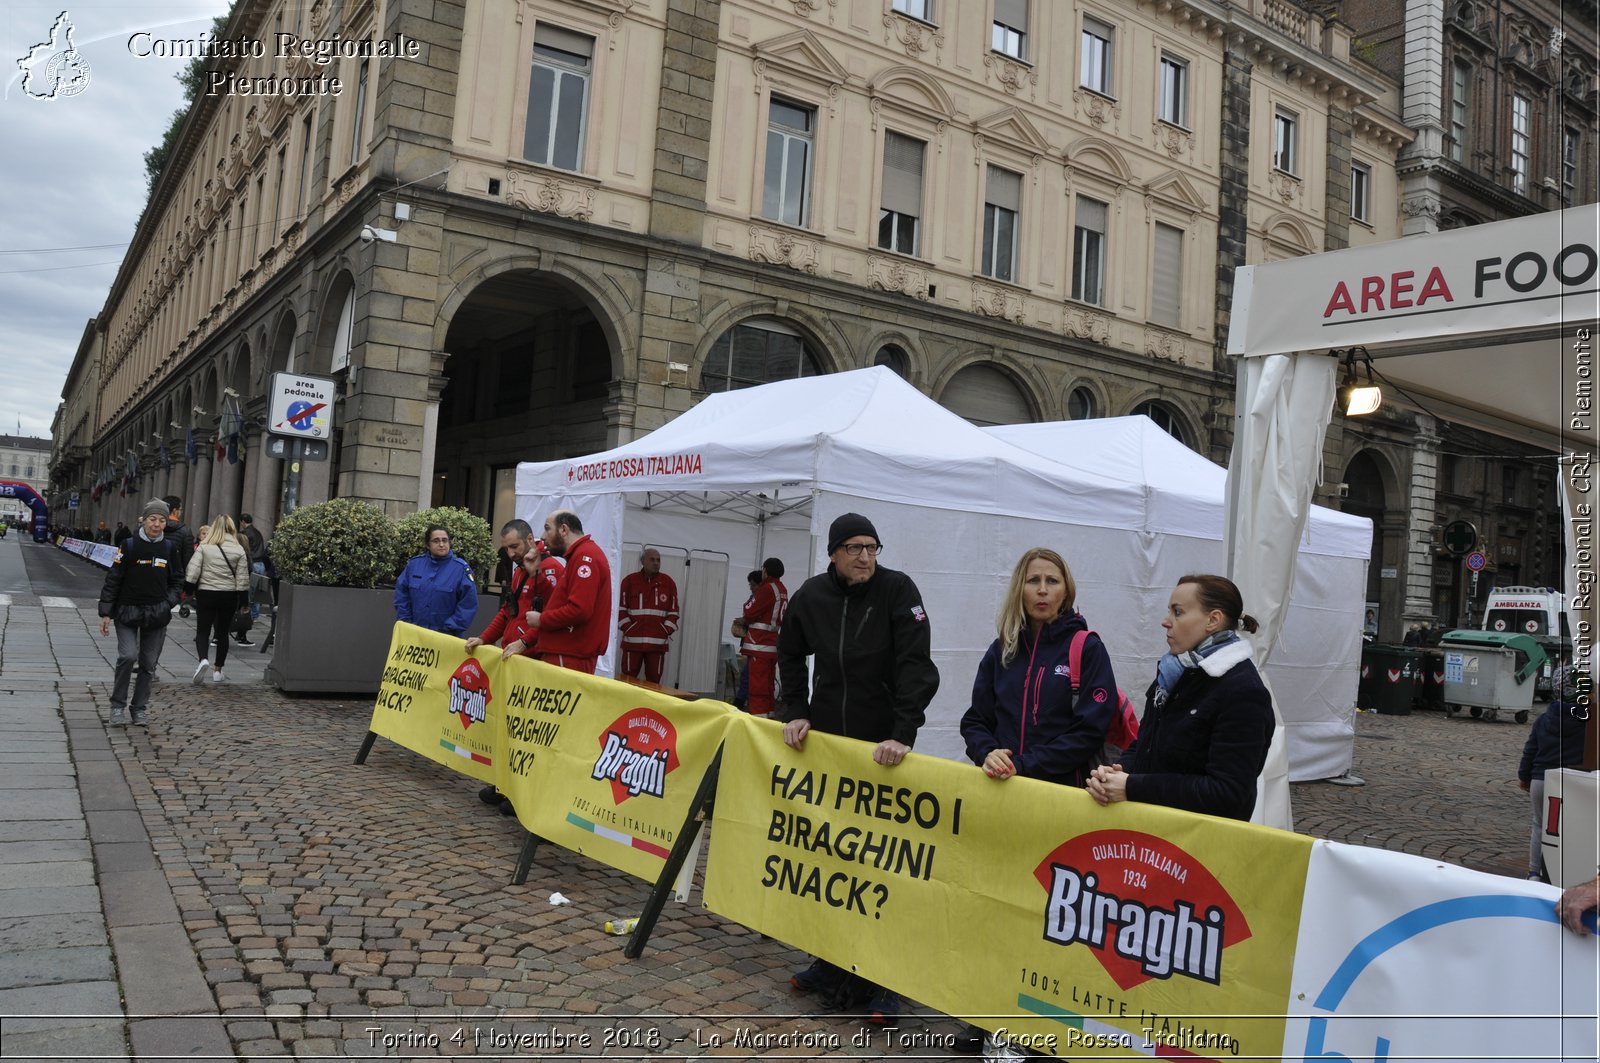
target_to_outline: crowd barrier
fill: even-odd
[[[117,551],[115,546],[69,537],[63,537],[58,540],[58,545],[62,549],[85,558],[102,567],[109,569],[113,563]]]
[[[1555,888],[1404,855],[1135,803],[1099,807],[1082,791],[1021,778],[996,781],[971,765],[917,755],[890,769],[872,763],[869,744],[812,732],[800,753],[783,744],[780,725],[708,700],[693,702],[482,648],[469,656],[458,639],[398,623],[361,761],[377,735],[508,793],[531,837],[553,842],[657,885],[627,954],[638,956],[671,882],[680,875],[715,786],[703,903],[728,919],[840,964],[931,1007],[1005,1031],[1021,1048],[1078,1058],[1596,1059],[1600,946],[1562,929],[1554,916]]]

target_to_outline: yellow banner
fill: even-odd
[[[788,749],[775,722],[740,716],[727,730],[704,890],[706,907],[736,922],[793,944],[945,1013],[967,1017],[1033,1051],[1088,1058],[1277,1056],[1281,1053],[1292,965],[1311,839],[1283,832],[1128,802],[1102,809],[1080,790],[1019,778],[992,780],[976,767],[920,755],[889,769],[872,763],[870,744],[812,732],[802,753]]]
[[[468,655],[461,639],[402,622],[396,622],[369,729],[395,743],[483,782],[496,780],[500,706],[492,696],[489,674],[499,666],[500,651],[480,648],[476,658]]]
[[[369,729],[397,744],[479,780],[493,783],[514,802],[520,823],[540,837],[653,883],[658,878],[729,720],[739,715],[731,706],[711,700],[690,701],[612,680],[587,675],[519,656],[504,661],[499,648],[481,647],[468,656],[462,639],[397,622]]]
[[[505,754],[496,785],[513,800],[520,821],[531,833],[647,881],[656,881],[687,817],[693,797],[736,711],[727,704],[710,700],[688,701],[609,679],[595,677],[524,658],[512,658],[496,678],[496,689],[505,693],[501,705]]]

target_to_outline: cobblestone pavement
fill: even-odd
[[[643,958],[629,961],[601,924],[641,909],[646,885],[552,846],[542,847],[526,885],[509,884],[523,832],[476,800],[476,784],[381,740],[364,767],[352,765],[370,714],[369,701],[285,697],[253,680],[199,688],[167,675],[156,690],[149,729],[104,728],[109,668],[95,681],[56,680],[54,695],[77,751],[82,734],[109,735],[107,757],[121,766],[134,820],[152,855],[144,884],[171,897],[198,979],[164,975],[159,963],[117,964],[131,1032],[154,991],[182,997],[182,1008],[165,1007],[165,1027],[147,1027],[144,1055],[200,1053],[219,1032],[240,1057],[364,1055],[588,1055],[614,1057],[883,1055],[946,1059],[940,1039],[954,1035],[956,1023],[939,1016],[907,1015],[895,1041],[846,1017],[808,1014],[809,1001],[788,991],[786,975],[807,962],[802,954],[699,909],[670,902]],[[1298,825],[1306,833],[1520,875],[1527,798],[1515,785],[1516,760],[1529,726],[1422,714],[1402,717],[1359,715],[1354,769],[1365,787],[1301,784],[1292,788]],[[759,1053],[734,1041],[739,1031],[795,1038],[796,1046]],[[80,642],[69,615],[52,618],[48,649]],[[168,648],[163,668],[186,672],[182,638]],[[105,883],[114,870],[101,865],[98,874],[111,925],[119,921]],[[0,646],[3,681],[19,657]],[[93,616],[86,607],[75,618],[82,633]],[[562,892],[573,903],[553,907],[550,893]],[[168,1053],[149,1046],[188,1045]]]

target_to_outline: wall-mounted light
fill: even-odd
[[[223,392],[225,396],[233,398],[239,398],[239,393],[231,387],[225,387]]]
[[[1340,397],[1346,416],[1363,416],[1376,412],[1382,405],[1382,389],[1374,382],[1370,356],[1365,347],[1357,346],[1346,352],[1344,363],[1345,373],[1340,389]],[[1364,373],[1365,383],[1360,382]]]

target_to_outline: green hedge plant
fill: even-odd
[[[443,525],[450,533],[452,550],[469,564],[481,586],[495,564],[497,544],[487,521],[465,509],[453,507],[437,507],[415,512],[400,519],[394,525],[394,550],[391,576],[397,575],[410,559],[426,551],[425,530],[431,524]]]
[[[366,503],[348,499],[335,499],[298,508],[278,522],[271,541],[271,556],[280,578],[298,585],[361,588],[373,588],[394,581],[395,526],[380,510]]]

